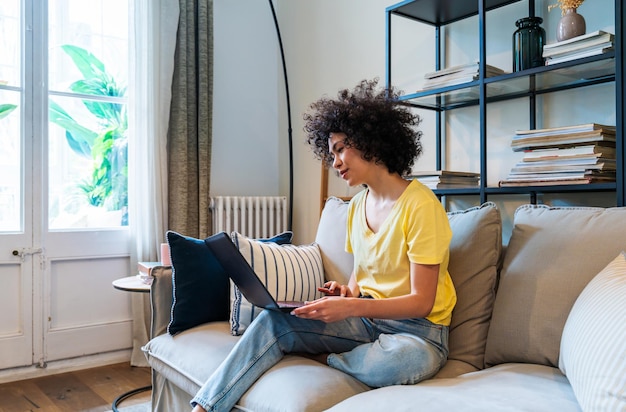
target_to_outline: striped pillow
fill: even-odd
[[[300,301],[313,300],[322,296],[316,289],[324,284],[324,274],[321,254],[317,243],[306,245],[282,245],[264,242],[248,238],[234,231],[231,236],[234,243],[262,282],[277,301]],[[255,306],[248,302],[235,285],[231,281],[231,297],[232,307],[230,319],[232,335],[241,335],[262,309]]]
[[[560,349],[559,368],[566,375],[572,386],[575,395],[583,410],[588,411],[626,411],[626,252],[621,252],[612,262],[592,279],[580,294],[570,312],[563,331]]]

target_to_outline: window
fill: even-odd
[[[21,187],[21,152],[20,121],[22,114],[20,108],[21,90],[21,65],[19,41],[20,37],[20,0],[5,0],[0,3],[0,56],[4,56],[0,60],[0,222],[0,231],[16,231],[20,229],[22,220],[21,209],[22,192]]]
[[[28,22],[29,13],[35,15],[45,9],[45,1],[24,1],[24,8],[19,0],[3,0],[0,7],[0,55],[12,57],[3,60],[0,69],[0,231],[19,231],[24,220],[23,209],[24,190],[29,190],[28,170],[24,170],[25,144],[29,138],[43,149],[43,157],[32,161],[32,173],[43,170],[44,199],[41,206],[49,229],[54,230],[127,226],[127,190],[127,145],[128,15],[128,0],[47,0],[47,30],[38,35],[36,31],[37,23]],[[28,135],[29,126],[38,122],[36,107],[47,108],[47,123],[33,127],[32,137]],[[35,64],[36,59],[27,58],[42,49],[42,68]],[[23,18],[26,22],[26,31],[21,30]],[[47,85],[37,81],[40,77],[47,80]]]

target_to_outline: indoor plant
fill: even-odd
[[[80,124],[58,104],[52,100],[49,101],[49,113],[50,121],[65,129],[65,137],[70,148],[80,156],[92,159],[93,164],[92,175],[80,182],[79,187],[85,195],[89,204],[96,207],[102,207],[108,210],[123,210],[122,224],[126,224],[127,192],[127,116],[125,104],[97,100],[83,99],[82,102],[91,114],[96,118],[99,125],[98,130],[92,130]],[[78,94],[119,98],[126,96],[126,87],[119,85],[113,76],[109,74],[102,62],[89,51],[73,45],[62,45],[62,49],[71,59],[84,78],[71,83],[70,89]]]

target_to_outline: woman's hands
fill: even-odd
[[[347,286],[334,281],[325,283],[319,290],[328,295],[318,300],[309,302],[304,306],[293,311],[292,314],[303,318],[319,320],[326,322],[335,322],[351,317],[361,317],[383,319],[397,319],[420,318],[428,316],[434,305],[438,281],[439,265],[427,265],[411,263],[410,274],[411,292],[402,296],[380,299],[359,299],[360,291],[353,273]]]
[[[324,284],[323,287],[318,288],[318,292],[319,291],[329,296],[352,297],[352,291],[348,285],[342,285],[335,281],[329,281]]]
[[[303,306],[298,308],[291,312],[294,315],[303,318],[322,321],[328,323],[340,321],[352,316],[352,303],[358,299],[336,296],[327,296],[307,303]]]
[[[327,323],[339,321],[351,316],[350,307],[350,299],[341,299],[344,298],[352,298],[352,292],[348,285],[342,285],[335,281],[328,281],[323,286],[317,289],[327,296],[307,303],[302,307],[296,309],[291,313],[296,316],[309,319],[320,320]]]

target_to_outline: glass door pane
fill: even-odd
[[[16,232],[22,230],[22,216],[21,209],[22,189],[21,166],[20,112],[19,105],[21,93],[7,90],[0,90],[0,232]]]
[[[49,4],[49,112],[49,143],[48,222],[50,230],[113,227],[127,226],[127,101],[126,90],[128,67],[127,49],[128,39],[127,0],[102,0],[85,2],[81,0],[51,0]]]
[[[20,0],[3,0],[0,4],[0,65],[0,232],[14,232],[22,230],[23,218],[21,213],[22,197],[22,175],[21,171],[22,145],[20,132],[21,118],[20,104],[22,93],[21,83],[20,24]]]

